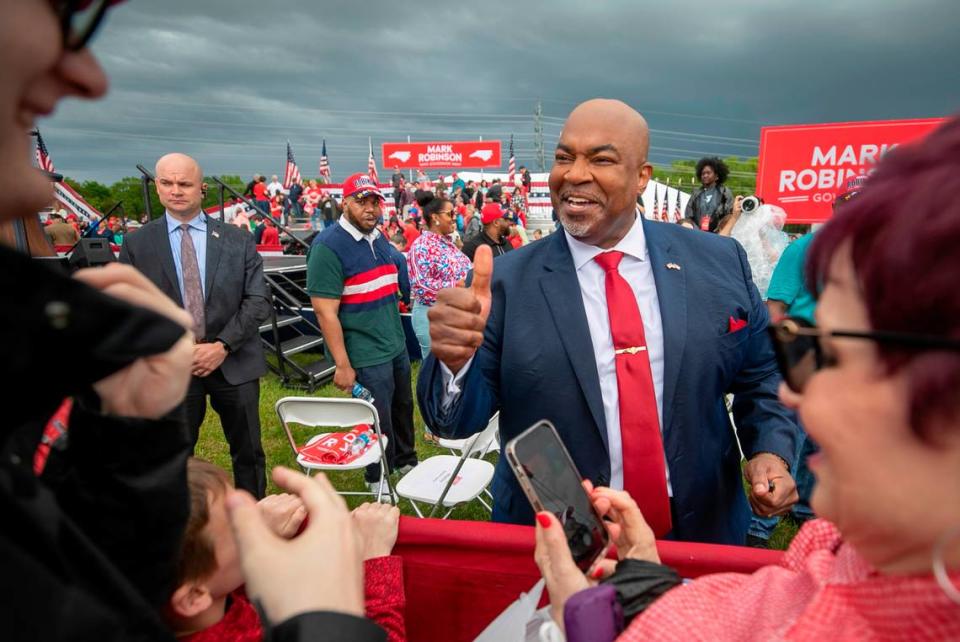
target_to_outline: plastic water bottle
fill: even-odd
[[[350,453],[354,455],[363,453],[368,447],[371,442],[371,438],[369,432],[364,432],[359,434],[354,442],[350,447]]]
[[[374,398],[371,392],[359,383],[359,382],[355,382],[355,383],[352,389],[352,397],[360,399],[372,403],[374,402]]]

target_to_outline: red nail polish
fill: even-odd
[[[592,574],[592,578],[595,579],[600,579],[603,573],[603,568],[598,566],[593,572]]]
[[[548,515],[544,513],[538,513],[536,516],[537,520],[541,527],[547,528],[551,525],[551,521]]]

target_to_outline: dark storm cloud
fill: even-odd
[[[221,0],[148,2],[143,0],[118,7],[93,47],[111,77],[111,95],[96,103],[71,102],[41,128],[58,168],[75,177],[111,181],[134,172],[135,163],[151,164],[161,154],[174,149],[196,155],[209,174],[281,173],[288,138],[305,175],[314,175],[324,137],[336,178],[365,166],[368,135],[379,160],[378,146],[383,140],[515,137],[519,162],[535,166],[532,112],[538,98],[543,100],[547,163],[564,117],[578,101],[595,96],[618,97],[643,111],[653,128],[651,159],[660,164],[705,153],[754,155],[761,124],[915,117],[946,115],[960,107],[960,91],[952,79],[960,48],[954,31],[960,22],[960,2],[937,0],[885,4],[869,1],[786,3],[763,2],[676,3],[490,1],[479,4],[440,2],[338,2],[321,9],[313,2],[251,3]]]

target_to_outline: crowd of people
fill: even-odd
[[[82,218],[63,209],[55,209],[48,214],[44,223],[44,233],[53,247],[71,247],[77,243],[81,237],[105,239],[114,245],[121,246],[127,234],[140,228],[142,224],[146,222],[145,217],[139,220],[110,216],[104,220]]]
[[[493,521],[535,525],[537,563],[548,586],[554,623],[570,639],[600,639],[596,622],[608,622],[603,639],[959,639],[960,620],[960,302],[952,253],[960,238],[960,214],[946,193],[959,184],[960,119],[952,119],[922,141],[892,151],[854,192],[844,193],[830,223],[782,251],[762,299],[745,246],[721,234],[727,216],[746,219],[722,184],[723,167],[704,162],[690,219],[708,234],[643,219],[636,203],[650,178],[649,129],[643,117],[621,101],[597,99],[577,105],[563,125],[548,182],[561,229],[525,247],[512,247],[510,225],[524,226],[517,194],[494,181],[479,202],[467,182],[448,190],[423,177],[406,214],[384,217],[385,194],[362,172],[345,180],[340,215],[316,235],[308,259],[308,291],[336,367],[335,386],[370,391],[388,442],[388,468],[402,473],[416,466],[411,375],[397,303],[408,274],[423,356],[415,400],[432,431],[459,438],[480,432],[498,411],[502,444],[542,418],[554,422],[616,547],[617,561],[601,561],[586,573],[574,564],[564,527],[552,513],[534,513],[501,456],[493,479]],[[270,309],[253,235],[202,214],[203,173],[194,158],[173,152],[156,161],[156,190],[166,212],[123,240],[120,263],[65,275],[3,246],[4,318],[11,335],[4,362],[8,399],[0,462],[5,637],[14,639],[405,640],[402,563],[393,555],[399,511],[388,504],[365,504],[351,512],[326,478],[275,468],[271,479],[287,493],[268,496],[258,411],[263,356],[257,331]],[[34,217],[50,198],[49,182],[28,161],[30,106],[73,96],[94,100],[106,92],[107,78],[85,45],[101,21],[74,21],[77,2],[3,1],[1,61],[11,76],[0,91],[0,216]],[[794,510],[804,485],[798,465],[816,442],[810,518],[780,562],[751,574],[723,573],[686,582],[660,563],[654,538],[744,544],[752,517],[771,518]],[[233,475],[191,456],[208,402],[220,419],[231,451]],[[66,431],[38,465],[35,455],[58,408],[66,414]],[[249,191],[268,211],[283,185],[257,176]],[[380,467],[366,472],[373,493],[382,494]],[[463,216],[463,249],[451,236]]]

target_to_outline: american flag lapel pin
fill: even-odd
[[[666,268],[670,270],[674,270],[679,271],[681,270],[681,266],[677,263],[669,262],[670,263],[666,263]]]

